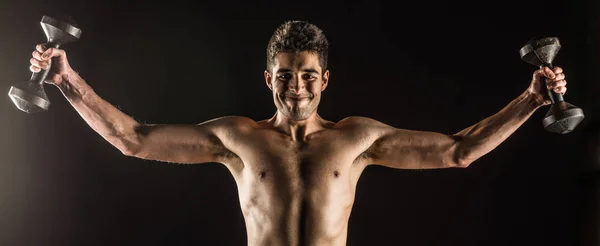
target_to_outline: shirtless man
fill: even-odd
[[[51,57],[54,63],[47,82],[56,85],[89,126],[125,155],[150,160],[185,164],[221,163],[227,167],[236,181],[247,232],[247,245],[346,245],[349,216],[353,205],[356,186],[362,171],[369,165],[380,165],[392,168],[411,169],[464,168],[495,148],[513,133],[539,108],[550,103],[545,90],[550,89],[562,94],[566,92],[565,75],[558,66],[551,70],[546,68],[535,71],[527,89],[499,112],[455,134],[399,129],[365,117],[348,117],[338,122],[331,122],[320,117],[317,111],[322,92],[327,88],[330,73],[327,69],[328,41],[319,28],[306,22],[292,21],[283,24],[275,31],[268,44],[266,69],[264,75],[266,84],[271,91],[277,110],[272,118],[259,121],[237,116],[217,118],[195,125],[144,124],[136,121],[101,98],[69,65],[65,51],[60,49],[46,49],[40,44],[33,53],[30,69],[35,73],[47,68]]]

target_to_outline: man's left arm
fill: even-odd
[[[368,148],[357,160],[367,164],[372,164],[405,169],[423,169],[461,167],[466,167],[481,157],[494,149],[517,130],[539,107],[550,104],[546,90],[552,90],[563,95],[566,91],[566,80],[561,68],[556,66],[553,70],[545,68],[535,71],[529,88],[497,113],[455,134],[444,134],[433,132],[407,130],[395,128],[376,121],[363,119],[364,123],[374,136],[372,144]]]

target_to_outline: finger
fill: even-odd
[[[46,51],[46,46],[45,48],[44,44],[40,44],[36,45],[36,50],[41,53],[44,53],[42,52]]]
[[[41,71],[41,68],[38,67],[33,65],[30,65],[29,69],[31,70],[29,71],[36,73]]]
[[[31,58],[30,60],[30,64],[34,66],[38,67],[45,70],[49,68],[49,62],[47,61],[40,61],[34,58]]]
[[[41,57],[45,60],[50,59],[54,57],[58,57],[64,55],[64,50],[56,48],[48,48],[47,50],[42,53]]]
[[[560,67],[556,66],[551,70],[556,74],[563,73],[563,69]]]
[[[548,79],[548,81],[553,81],[564,80],[566,76],[564,75],[566,74],[560,73],[558,74],[554,74],[556,75],[554,79]]]
[[[547,84],[547,89],[553,89],[557,87],[565,87],[567,83],[566,80],[557,80],[555,81],[549,81]]]
[[[546,67],[544,67],[543,70],[545,77],[552,79],[554,79],[556,75],[555,74],[550,68]]]
[[[545,78],[545,76],[544,69],[540,69],[536,70],[533,74],[533,79],[536,80],[540,80],[544,78]]]
[[[557,87],[553,89],[554,92],[564,95],[566,92],[567,88],[563,86],[559,87]]]
[[[32,52],[32,57],[36,59],[37,60],[41,61],[42,60],[41,55],[42,53],[36,50]]]

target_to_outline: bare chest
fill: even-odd
[[[301,200],[312,204],[318,203],[322,206],[332,200],[345,199],[346,194],[352,194],[360,171],[353,167],[354,161],[359,153],[350,146],[332,139],[318,139],[299,144],[270,139],[270,141],[264,141],[251,145],[247,151],[242,152],[241,158],[244,163],[244,168],[238,179],[238,185],[241,192],[252,197],[256,196],[278,200],[282,203],[288,203]]]
[[[236,177],[242,211],[246,219],[249,231],[258,234],[262,231],[284,230],[283,234],[290,235],[337,235],[342,232],[354,199],[356,184],[362,170],[360,166],[355,164],[355,160],[361,152],[360,146],[341,138],[325,136],[317,137],[299,144],[275,137],[268,136],[252,138],[250,142],[244,142],[236,153],[243,163],[243,167]]]
[[[265,142],[248,152],[248,157],[244,162],[248,172],[246,175],[253,176],[266,185],[288,183],[306,188],[310,188],[314,186],[321,186],[334,181],[346,178],[356,156],[356,154],[349,148],[345,149],[343,145],[333,140],[328,141],[313,141],[300,144],[296,144],[283,141],[277,141]]]

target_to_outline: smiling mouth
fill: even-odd
[[[284,100],[295,101],[302,101],[307,100],[310,98],[308,97],[284,97]]]
[[[312,98],[309,96],[311,95],[301,95],[287,94],[282,94],[283,99],[286,100],[291,100],[298,101],[308,99]]]

